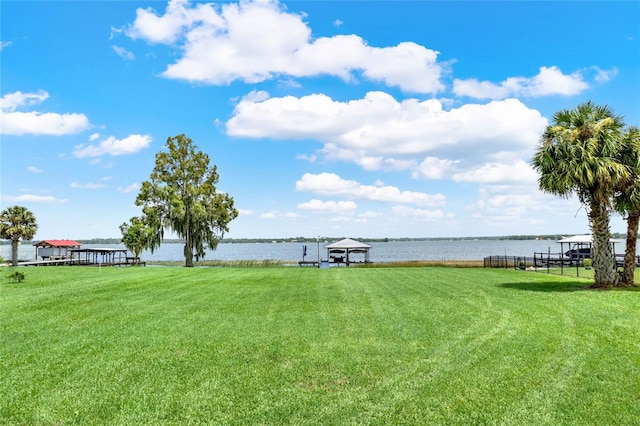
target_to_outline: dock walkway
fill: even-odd
[[[50,266],[73,265],[78,265],[89,264],[85,260],[76,258],[64,258],[62,259],[51,259],[37,260],[18,262],[17,266]]]

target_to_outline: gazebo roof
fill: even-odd
[[[589,244],[593,243],[593,236],[590,234],[585,234],[583,235],[577,235],[563,238],[557,241],[559,243],[568,243],[585,244]],[[619,240],[611,239],[610,240],[611,243],[616,243],[620,242]]]
[[[337,249],[362,249],[371,248],[372,246],[352,239],[348,238],[341,240],[331,244],[326,245],[325,248],[330,249],[334,248]]]
[[[44,240],[34,244],[34,246],[41,247],[80,247],[82,243],[72,240]]]

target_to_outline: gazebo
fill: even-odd
[[[327,253],[327,258],[330,263],[337,263],[335,264],[345,263],[348,267],[350,263],[359,263],[353,261],[353,258],[349,255],[358,254],[364,254],[364,263],[370,263],[369,250],[373,247],[369,245],[349,238],[348,238],[326,245]]]
[[[81,247],[81,243],[73,240],[44,240],[34,244],[36,250],[35,259],[37,260],[39,255],[43,260],[46,259],[52,260],[57,259],[68,259],[73,257],[73,250],[77,249]]]

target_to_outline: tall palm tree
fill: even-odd
[[[599,287],[617,286],[619,282],[614,256],[611,244],[610,217],[615,190],[630,177],[630,170],[618,160],[621,147],[621,132],[624,127],[623,119],[606,106],[599,106],[589,101],[571,110],[566,109],[556,112],[553,117],[553,123],[546,128],[542,136],[540,145],[532,161],[533,166],[539,173],[539,186],[541,190],[566,198],[576,194],[580,202],[586,206],[593,237],[593,252],[594,286]]]
[[[24,207],[18,206],[12,206],[0,212],[0,238],[11,240],[12,248],[12,265],[17,267],[18,253],[18,245],[20,239],[29,240],[33,238],[38,228],[34,214]]]
[[[622,278],[622,284],[626,286],[635,286],[634,279],[636,256],[636,250],[638,234],[638,228],[640,220],[640,129],[634,126],[626,128],[622,136],[623,146],[620,155],[620,161],[629,167],[631,173],[629,179],[623,183],[616,196],[614,202],[615,209],[624,216],[626,216],[627,226],[626,245]]]

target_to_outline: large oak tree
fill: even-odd
[[[215,249],[228,229],[228,224],[239,215],[234,206],[233,198],[227,194],[218,192],[216,186],[219,178],[216,165],[210,166],[209,156],[199,150],[192,140],[184,135],[167,138],[166,146],[169,152],[160,152],[156,154],[155,166],[148,181],[144,181],[136,200],[136,205],[142,206],[147,225],[153,229],[148,246],[152,251],[161,244],[165,229],[171,230],[184,241],[185,266],[192,267],[194,256],[196,261],[205,256],[205,249]]]

